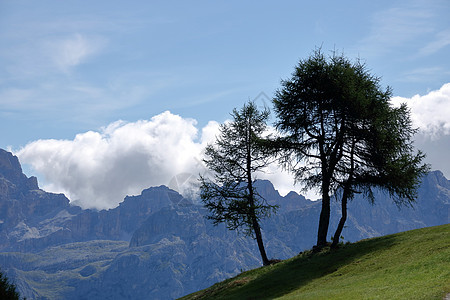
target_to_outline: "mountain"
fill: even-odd
[[[127,196],[118,207],[103,211],[87,210],[71,205],[65,195],[49,193],[39,189],[36,178],[23,175],[18,158],[6,151],[0,149],[0,267],[16,284],[20,293],[30,299],[172,299],[195,291],[260,265],[260,260],[255,241],[232,231],[227,230],[224,225],[214,226],[205,218],[207,211],[201,206],[164,186],[150,188],[135,196]],[[355,241],[362,239],[411,229],[449,223],[450,183],[438,170],[425,176],[419,191],[419,198],[414,208],[403,207],[399,210],[385,194],[377,193],[374,207],[361,197],[356,197],[349,205],[349,215],[346,227],[343,232],[344,240]],[[294,192],[281,197],[269,181],[258,181],[256,185],[259,192],[269,202],[281,205],[278,213],[262,223],[264,239],[269,257],[285,259],[311,247],[315,242],[320,206],[320,202],[313,202]],[[339,202],[333,202],[329,236],[339,220]]]
[[[127,196],[119,206],[113,209],[100,211],[90,210],[83,210],[79,207],[70,205],[69,201],[64,195],[45,192],[39,188],[35,177],[28,178],[23,174],[18,158],[0,148],[0,251],[10,251],[35,252],[52,246],[75,242],[98,240],[129,241],[133,233],[146,219],[149,215],[165,207],[172,207],[193,204],[190,200],[185,199],[179,194],[163,186],[146,189],[138,196]]]

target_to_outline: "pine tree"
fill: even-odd
[[[270,205],[259,195],[254,186],[255,178],[255,172],[261,171],[269,164],[272,159],[271,153],[260,146],[259,141],[266,130],[269,113],[267,109],[261,112],[257,108],[253,102],[249,102],[239,110],[234,109],[232,115],[233,121],[220,126],[220,135],[213,144],[207,146],[205,163],[213,175],[211,178],[205,177],[200,177],[200,196],[205,206],[210,212],[208,218],[213,220],[214,224],[225,223],[229,230],[241,230],[256,239],[262,260],[263,265],[269,265],[269,260],[265,251],[260,224],[261,218],[269,216],[277,207]]]
[[[380,86],[380,79],[370,74],[359,60],[353,63],[344,56],[334,53],[328,60],[319,49],[312,56],[299,62],[291,79],[282,82],[282,88],[277,91],[274,101],[275,111],[278,119],[276,126],[283,136],[274,145],[281,151],[283,160],[294,175],[297,182],[302,182],[307,189],[319,189],[322,197],[322,204],[316,246],[321,249],[326,243],[330,216],[330,195],[337,193],[342,194],[342,218],[336,233],[338,240],[346,219],[347,200],[352,199],[354,193],[365,193],[371,200],[372,187],[377,187],[388,191],[397,203],[410,203],[414,201],[415,193],[421,177],[428,169],[422,162],[424,154],[420,152],[414,153],[412,138],[415,132],[411,125],[409,112],[404,105],[399,108],[392,108],[389,102],[392,94],[390,87],[383,91]]]

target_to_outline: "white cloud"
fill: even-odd
[[[98,38],[89,38],[80,34],[75,34],[61,39],[48,41],[44,43],[45,47],[45,51],[57,68],[66,73],[71,68],[75,67],[86,61],[91,56],[99,52],[99,50],[105,45],[104,39]]]
[[[15,38],[8,39],[4,49],[0,51],[0,59],[4,59],[4,71],[7,72],[9,81],[27,80],[36,78],[41,79],[58,74],[67,73],[76,67],[86,62],[93,57],[101,53],[107,43],[107,39],[103,36],[96,34],[89,35],[69,32],[58,34],[36,34],[36,36],[31,36],[31,34],[25,34]]]
[[[402,103],[406,103],[411,111],[413,125],[419,128],[423,133],[428,135],[434,139],[442,135],[450,135],[450,82],[442,86],[439,90],[433,91],[424,96],[416,95],[411,98],[393,97],[391,101],[394,105],[398,106]]]
[[[148,120],[143,120],[132,123],[118,121],[111,124],[97,132],[91,131],[79,134],[72,140],[40,140],[30,143],[16,153],[23,164],[29,164],[39,173],[43,175],[48,183],[43,189],[55,192],[64,192],[71,200],[75,200],[84,207],[91,208],[108,208],[116,206],[126,195],[139,194],[143,189],[151,186],[168,185],[177,174],[188,173],[197,175],[204,170],[201,164],[201,152],[217,127],[217,123],[211,122],[202,130],[203,134],[199,141],[197,134],[196,121],[191,119],[184,119],[169,112],[165,112]]]

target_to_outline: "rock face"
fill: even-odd
[[[60,234],[61,227],[57,226],[57,222],[51,224],[47,221],[53,218],[58,219],[58,214],[62,211],[69,207],[69,200],[62,194],[56,194],[46,193],[38,188],[37,179],[34,177],[28,178],[23,174],[18,159],[10,153],[0,149],[0,250],[18,250],[26,244],[26,240],[35,239],[39,237],[47,237],[56,233]],[[33,225],[37,223],[42,223],[40,232]]]
[[[203,288],[261,264],[255,241],[236,232],[227,230],[224,225],[214,226],[204,217],[208,214],[205,209],[164,186],[148,188],[136,196],[129,196],[116,208],[102,211],[86,210],[71,205],[65,195],[48,193],[39,189],[35,177],[28,178],[23,174],[17,158],[4,150],[0,151],[0,266],[16,284],[21,294],[29,299],[172,299]],[[385,194],[378,192],[374,206],[360,196],[350,202],[347,223],[342,235],[346,242],[422,227],[449,223],[450,183],[438,170],[425,176],[419,191],[419,199],[413,208],[407,207],[397,208]],[[281,205],[278,213],[262,222],[263,236],[269,258],[286,259],[315,244],[321,202],[310,201],[292,191],[282,198],[269,181],[258,181],[256,185],[259,192],[269,203]],[[340,217],[340,205],[335,200],[332,204],[329,237],[333,234]]]

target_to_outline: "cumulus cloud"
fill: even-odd
[[[44,189],[55,192],[63,192],[72,200],[76,200],[79,205],[86,208],[108,208],[116,206],[127,195],[139,194],[143,189],[152,186],[167,185],[179,175],[188,173],[197,175],[205,170],[201,162],[201,154],[208,141],[215,137],[214,133],[219,124],[211,122],[203,129],[200,138],[196,126],[196,121],[192,119],[185,119],[167,111],[148,120],[143,120],[132,123],[117,121],[103,128],[99,132],[91,131],[79,134],[72,140],[40,140],[30,143],[16,153],[23,164],[28,164],[40,174],[44,176],[47,183]],[[183,184],[178,184],[177,188],[182,192]]]
[[[411,111],[411,116],[414,126],[419,128],[423,134],[425,134],[435,139],[442,135],[450,135],[450,83],[446,83],[438,90],[430,92],[424,96],[416,95],[411,98],[397,97],[393,97],[391,101],[395,106],[399,106],[402,103],[406,103]]]

